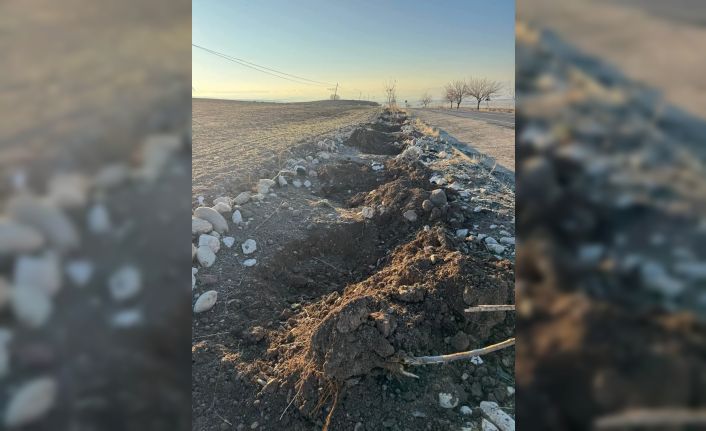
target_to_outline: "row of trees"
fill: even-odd
[[[456,80],[446,85],[444,89],[443,100],[449,102],[452,109],[455,103],[458,110],[460,105],[466,97],[471,97],[475,99],[477,103],[478,110],[482,101],[490,100],[490,98],[501,91],[502,87],[501,83],[485,78],[471,78],[468,80]],[[432,103],[432,96],[425,92],[420,99],[420,104],[425,108]]]

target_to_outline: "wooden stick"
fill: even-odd
[[[471,307],[463,310],[468,313],[481,312],[506,311],[515,311],[515,305],[478,305],[480,306]]]
[[[676,408],[666,408],[662,409],[657,408],[653,409],[638,409],[630,410],[606,416],[600,417],[594,421],[594,429],[601,430],[632,428],[653,428],[660,429],[676,427],[698,426],[701,427],[706,425],[706,410],[692,410]]]
[[[447,363],[460,360],[470,359],[473,357],[483,355],[515,345],[515,337],[502,342],[482,348],[464,352],[460,352],[446,355],[414,357],[403,358],[402,361],[403,364],[416,366],[421,365]]]

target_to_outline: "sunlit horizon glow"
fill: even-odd
[[[318,81],[338,83],[340,98],[384,101],[383,83],[393,80],[397,83],[398,102],[416,103],[425,91],[439,102],[444,85],[451,80],[480,76],[499,81],[508,88],[514,85],[514,0],[491,1],[455,0],[442,3],[361,0],[354,2],[333,2],[318,0],[291,2],[282,0],[217,2],[194,0],[193,5],[192,41],[196,44],[264,66]],[[237,64],[192,47],[192,97],[289,102],[328,99],[333,92],[326,86],[290,82]],[[505,90],[497,98],[509,98],[509,91]]]

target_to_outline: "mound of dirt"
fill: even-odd
[[[341,295],[332,295],[311,304],[283,337],[303,347],[295,350],[281,349],[281,338],[276,338],[269,348],[278,349],[285,359],[281,379],[291,381],[292,376],[298,376],[297,390],[300,395],[294,402],[306,416],[318,415],[322,397],[317,388],[328,385],[338,391],[351,377],[371,374],[376,369],[399,371],[399,359],[407,355],[418,355],[448,350],[443,338],[462,333],[476,346],[503,338],[506,329],[514,327],[514,319],[502,313],[487,313],[467,314],[462,311],[468,306],[480,304],[498,304],[512,302],[513,290],[513,266],[509,260],[489,261],[483,257],[459,253],[440,227],[417,233],[414,240],[395,249],[388,264],[369,278],[359,283],[350,285]],[[495,329],[499,325],[503,328],[496,336]]]
[[[401,135],[397,134],[381,132],[366,128],[359,128],[353,132],[347,142],[347,145],[357,148],[364,153],[384,155],[395,155],[401,153],[405,146],[397,141],[401,139]]]

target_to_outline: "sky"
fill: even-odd
[[[192,46],[192,92],[194,97],[291,102],[328,99],[338,82],[338,94],[344,99],[384,100],[384,83],[396,81],[398,102],[416,103],[426,91],[436,100],[441,99],[444,85],[450,81],[475,76],[497,80],[508,86],[514,86],[514,38],[515,0],[447,0],[440,2],[409,0],[370,0],[342,1],[320,0],[192,0],[192,43],[226,55],[323,84],[316,84],[285,76],[298,82],[281,79],[227,60]]]

